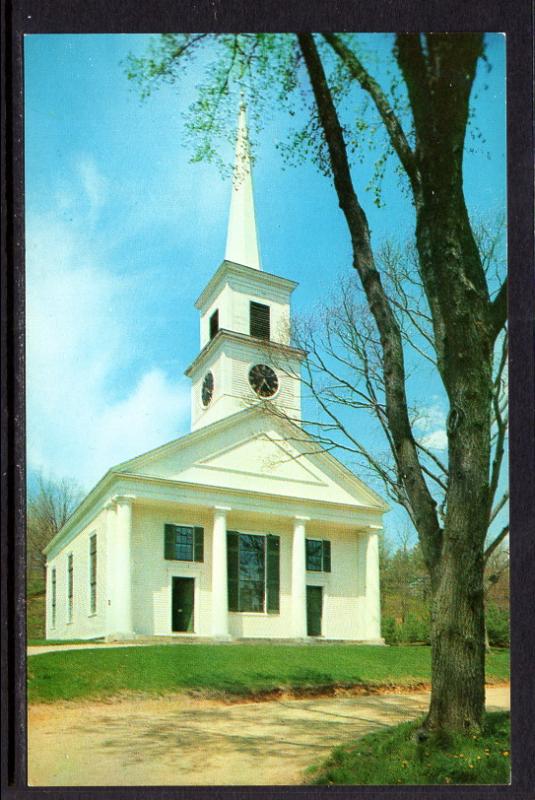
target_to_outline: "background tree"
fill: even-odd
[[[484,583],[485,587],[485,644],[487,652],[493,646],[503,647],[509,646],[510,636],[509,623],[510,619],[509,610],[509,549],[503,542],[499,547],[493,550],[486,562]]]
[[[419,545],[411,544],[411,533],[408,526],[400,530],[394,540],[386,541],[382,537],[380,553],[382,632],[387,644],[410,643],[428,643],[430,632],[430,592],[429,579]]]
[[[415,513],[396,466],[395,453],[385,412],[386,404],[381,345],[372,316],[357,278],[342,276],[330,299],[326,300],[308,316],[293,323],[292,342],[306,353],[301,380],[306,397],[313,398],[316,415],[298,419],[290,417],[283,408],[272,403],[266,404],[266,410],[306,426],[325,450],[340,450],[360,473],[367,473],[371,481],[380,482],[389,499],[403,508],[414,524]],[[436,367],[431,315],[419,277],[417,252],[409,242],[402,246],[387,240],[378,250],[376,258],[382,274],[386,293],[395,315],[405,350],[410,352],[410,377],[418,374],[425,391],[418,396],[413,388],[413,399],[409,411],[412,430],[420,434],[415,439],[423,471],[427,478],[442,522],[444,517],[448,475],[445,420],[437,407],[429,407],[428,381]],[[507,525],[497,535],[495,523],[508,502],[508,491],[498,491],[505,452],[508,418],[506,371],[507,361],[507,337],[504,330],[496,342],[493,378],[493,400],[491,418],[492,478],[494,505],[489,519],[488,556],[507,534]],[[486,274],[494,274],[502,270],[505,262],[504,219],[477,224],[476,238]],[[373,453],[361,434],[370,432],[370,417],[375,422]],[[277,351],[269,353],[272,361],[277,362]],[[303,439],[296,428],[295,440]],[[436,429],[429,435],[431,421]],[[360,414],[360,424],[356,424],[356,414]],[[431,412],[436,419],[428,420]]]
[[[296,36],[270,34],[224,35],[210,41],[218,50],[218,58],[208,66],[189,128],[197,140],[196,157],[217,158],[213,139],[225,129],[231,139],[229,101],[234,104],[237,86],[254,101],[249,106],[257,118],[263,103],[277,101],[291,111],[297,92],[310,112],[309,123],[297,136],[297,143],[332,180],[351,240],[353,262],[375,327],[384,395],[382,412],[397,479],[410,506],[430,581],[432,596],[432,693],[427,726],[465,731],[480,729],[484,707],[484,548],[498,480],[491,461],[494,347],[506,320],[506,282],[494,288],[486,275],[463,194],[463,162],[471,91],[478,63],[485,53],[482,34],[402,34],[394,37],[393,62],[398,80],[387,95],[363,64],[354,36],[304,33]],[[343,98],[357,86],[373,105],[404,178],[415,209],[415,238],[418,274],[429,310],[436,367],[448,401],[447,430],[448,460],[442,508],[438,507],[412,423],[406,383],[405,341],[373,247],[367,216],[361,202],[358,169],[351,165],[352,144],[359,139],[359,115],[355,109],[348,126],[342,121]],[[146,59],[131,59],[128,72],[147,92],[160,81],[179,80],[181,69],[209,39],[209,35],[164,36]]]
[[[45,547],[57,533],[71,515],[83,497],[83,493],[74,480],[67,478],[57,480],[46,478],[40,473],[35,483],[29,491],[27,514],[27,567],[28,577],[35,579],[44,586],[46,558],[42,551]]]

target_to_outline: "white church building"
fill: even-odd
[[[333,456],[327,453],[301,428],[300,365],[306,354],[290,344],[290,297],[297,283],[262,270],[259,258],[245,113],[241,109],[225,259],[195,302],[200,316],[200,352],[185,372],[191,381],[191,433],[111,468],[91,491],[47,547],[46,637],[51,639],[169,637],[218,639],[337,640],[382,643],[380,625],[378,539],[387,504]]]

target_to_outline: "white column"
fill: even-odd
[[[378,531],[382,529],[377,526],[370,526],[366,551],[366,594],[369,617],[369,635],[371,640],[381,640],[381,621],[380,598],[379,567],[379,552]]]
[[[112,616],[115,629],[112,634],[119,638],[132,638],[134,632],[133,628],[132,609],[132,503],[135,497],[129,496],[118,496],[114,498],[116,505],[115,530],[115,542],[113,548],[113,564],[112,569],[113,579]]]
[[[294,525],[292,547],[292,580],[291,584],[292,612],[292,633],[294,638],[304,638],[307,634],[306,605],[306,573],[305,540],[306,523],[310,518],[297,515],[294,519]]]
[[[106,567],[105,594],[105,628],[106,636],[111,638],[117,629],[114,616],[116,608],[115,593],[115,537],[116,533],[115,528],[115,521],[116,517],[114,500],[110,499],[104,506],[105,516]]]
[[[212,539],[212,634],[215,639],[229,639],[228,620],[228,597],[227,574],[227,544],[226,540],[227,528],[226,515],[230,508],[223,506],[215,506]]]

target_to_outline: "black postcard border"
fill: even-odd
[[[77,800],[203,798],[227,800],[338,797],[434,798],[441,796],[481,800],[504,797],[520,800],[535,796],[535,416],[535,292],[533,218],[533,7],[530,0],[339,0],[151,0],[143,5],[138,0],[2,0],[2,121],[2,248],[1,305],[2,405],[0,544],[1,606],[1,685],[2,709],[1,796],[12,800],[32,797]],[[511,587],[511,636],[512,786],[390,787],[229,787],[26,787],[25,553],[25,449],[24,270],[23,35],[34,33],[147,33],[206,30],[216,32],[325,30],[366,32],[419,31],[477,31],[502,32],[507,35],[507,102],[510,377]]]

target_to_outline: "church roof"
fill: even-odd
[[[235,489],[246,487],[248,492],[253,493],[264,490],[273,491],[280,482],[276,493],[286,492],[330,503],[338,502],[385,511],[389,508],[384,500],[335,457],[325,451],[314,438],[299,426],[269,410],[269,404],[245,409],[113,467],[112,472],[152,476]]]
[[[85,498],[64,526],[45,549],[45,554],[55,548],[73,529],[89,522],[113,494],[119,479],[135,477],[140,482],[164,481],[171,484],[227,491],[228,493],[278,497],[282,499],[298,499],[317,505],[348,507],[381,514],[390,509],[385,501],[336,458],[322,449],[312,436],[295,424],[259,406],[254,406],[231,415],[110,468]]]

